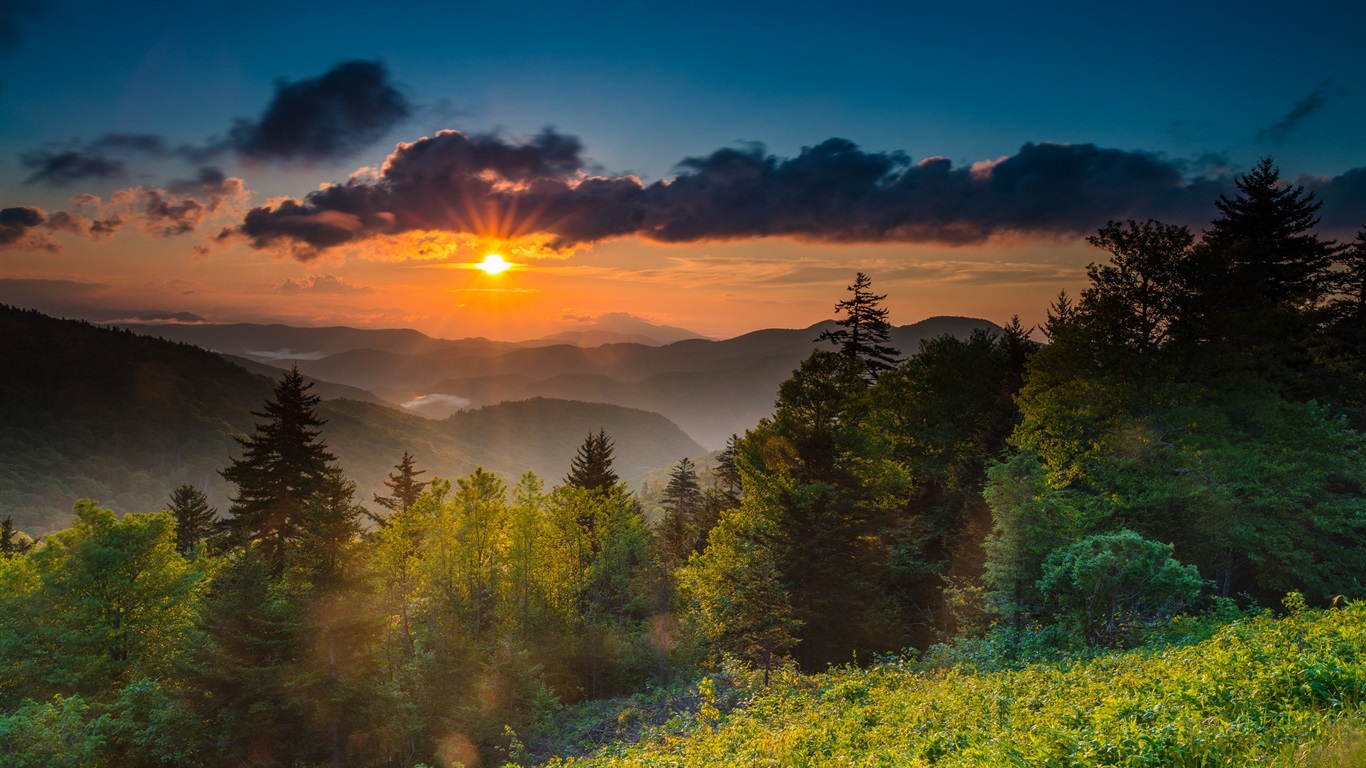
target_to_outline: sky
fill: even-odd
[[[1104,258],[1084,238],[1111,220],[1155,218],[1201,230],[1217,213],[1213,203],[1263,156],[1323,201],[1321,234],[1349,240],[1366,221],[1366,6],[1355,2],[947,3],[539,3],[93,3],[56,0],[7,0],[0,8],[0,302],[99,321],[250,322],[414,328],[444,338],[530,339],[626,315],[722,339],[764,327],[803,327],[830,317],[857,271],[868,273],[897,325],[941,314],[1040,323],[1053,296],[1085,287],[1085,265]],[[491,252],[512,265],[496,275],[476,267]]]

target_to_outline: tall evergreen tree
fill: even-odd
[[[1301,186],[1283,185],[1273,159],[1266,156],[1252,170],[1235,180],[1239,193],[1231,199],[1221,195],[1216,205],[1221,214],[1204,235],[1205,245],[1224,251],[1230,263],[1232,283],[1257,292],[1275,306],[1298,307],[1315,302],[1323,293],[1333,251],[1333,242],[1320,240],[1314,230],[1319,221],[1317,213],[1322,204]]]
[[[417,480],[419,475],[425,474],[425,470],[417,470],[413,456],[405,451],[401,460],[395,467],[395,472],[390,474],[384,483],[391,491],[391,495],[382,497],[374,493],[374,503],[395,512],[406,512],[428,486],[427,482]]]
[[[184,484],[173,490],[168,509],[175,521],[177,545],[177,550],[183,554],[189,552],[195,545],[209,537],[213,533],[218,510],[209,506],[207,496],[193,485]]]
[[[335,457],[320,440],[320,428],[325,422],[315,414],[320,397],[309,392],[312,387],[295,368],[285,374],[275,388],[273,399],[265,403],[265,411],[252,413],[268,421],[256,425],[255,435],[237,439],[244,450],[243,457],[233,460],[222,476],[239,487],[230,511],[236,533],[256,542],[276,575],[283,572],[289,547],[302,538],[300,524],[306,506],[324,487]]]
[[[867,370],[867,378],[874,381],[881,372],[894,368],[899,359],[900,351],[888,345],[891,326],[887,320],[888,310],[880,305],[887,295],[874,295],[871,290],[871,280],[866,274],[858,272],[854,283],[847,288],[854,296],[836,304],[836,312],[845,314],[844,318],[836,321],[839,329],[823,331],[816,341],[829,341],[839,347],[841,354],[861,361]]]
[[[666,566],[670,571],[682,564],[694,549],[698,535],[697,518],[703,507],[704,497],[699,484],[695,466],[691,460],[685,457],[671,470],[670,478],[663,495],[662,503],[664,514],[660,529],[661,548]]]
[[[738,435],[733,434],[727,439],[726,446],[717,454],[717,466],[712,470],[717,484],[723,489],[725,493],[733,498],[737,498],[741,490],[741,477],[736,462],[736,456]]]
[[[590,490],[610,491],[619,481],[619,476],[612,470],[614,445],[602,428],[597,434],[589,433],[580,447],[576,456],[572,459],[570,472],[565,479],[565,484],[571,487]]]

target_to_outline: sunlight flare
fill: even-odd
[[[475,266],[489,275],[496,275],[508,270],[512,265],[508,262],[500,255],[495,253],[490,253],[482,261]]]

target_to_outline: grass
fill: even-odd
[[[1366,603],[1325,611],[1296,610],[1283,618],[1267,614],[1240,619],[1217,630],[1208,639],[1183,645],[1152,646],[1097,656],[992,671],[960,664],[930,668],[895,661],[867,668],[843,668],[808,677],[787,673],[771,688],[752,687],[742,705],[728,712],[708,709],[706,695],[662,725],[648,725],[587,755],[552,759],[551,766],[1071,766],[1366,765]]]

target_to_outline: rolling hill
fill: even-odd
[[[710,450],[721,447],[731,434],[742,433],[771,412],[777,388],[818,344],[814,339],[834,322],[828,321],[802,329],[767,329],[720,341],[692,338],[666,344],[616,343],[587,347],[570,344],[510,344],[477,339],[443,341],[391,332],[348,329],[292,329],[276,337],[271,326],[241,327],[190,325],[138,329],[228,352],[225,338],[246,339],[261,349],[312,349],[308,356],[272,358],[273,366],[297,365],[308,376],[365,390],[398,405],[422,396],[440,395],[452,404],[444,409],[424,409],[425,415],[443,417],[462,406],[474,407],[539,397],[607,403],[661,413]],[[963,338],[977,329],[997,329],[986,320],[957,317],[936,317],[893,329],[890,342],[906,356],[916,353],[922,340],[948,334]]]
[[[197,347],[0,306],[0,356],[8,367],[0,386],[0,517],[12,515],[18,527],[35,534],[67,525],[74,500],[86,496],[123,512],[161,509],[174,486],[188,482],[203,488],[217,507],[226,510],[231,487],[216,473],[241,451],[233,438],[250,432],[274,385],[273,378],[249,371],[220,356]],[[611,405],[544,399],[473,409],[438,422],[375,402],[333,398],[322,403],[323,438],[359,489],[359,499],[367,502],[406,449],[429,475],[460,476],[480,465],[511,480],[530,469],[552,484],[560,480],[584,435],[603,427],[617,443],[618,471],[625,480],[704,449],[659,414]]]

